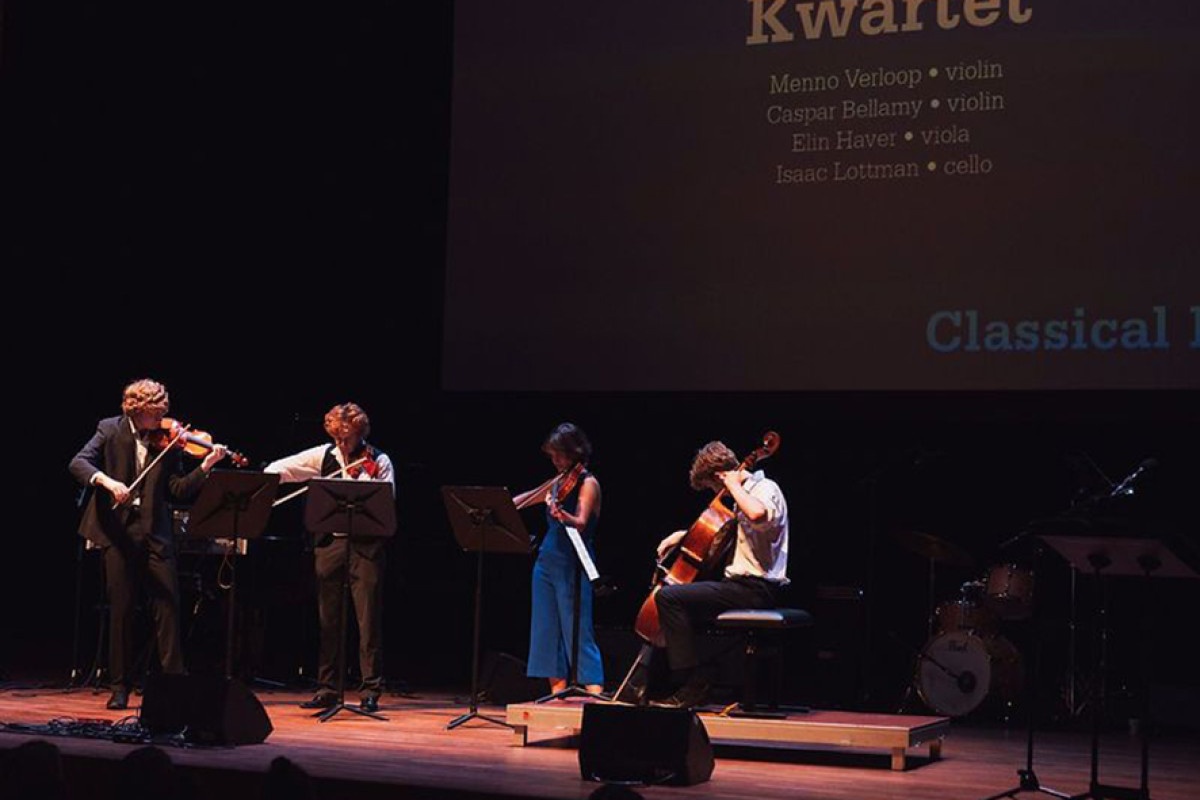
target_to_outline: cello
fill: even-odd
[[[682,540],[657,563],[649,595],[641,606],[635,625],[635,631],[646,643],[654,647],[664,647],[665,643],[659,621],[656,595],[663,585],[691,583],[713,573],[724,565],[737,538],[737,524],[736,505],[732,507],[728,488],[723,486],[696,521],[692,523]],[[779,449],[780,437],[778,433],[770,431],[763,435],[761,444],[738,465],[737,471],[754,469],[758,462],[771,456]]]

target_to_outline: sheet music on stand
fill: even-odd
[[[573,546],[575,551],[590,582],[594,583],[599,580],[600,576],[592,558],[586,547],[578,530],[571,526],[564,526],[570,541]]]

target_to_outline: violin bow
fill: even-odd
[[[306,492],[310,488],[306,485],[273,502],[272,509]],[[369,457],[365,456],[341,468],[330,475],[321,477],[335,478],[353,468],[367,461]]]
[[[134,489],[141,483],[146,476],[161,460],[170,450],[186,433],[191,425],[180,425],[180,431],[170,442],[142,471],[128,488],[131,498]],[[119,507],[122,503],[114,503],[113,509]]]
[[[515,507],[520,510],[530,507],[541,501],[545,493],[552,487],[554,483],[562,474],[556,474],[542,484],[530,491],[527,499],[521,504]]]

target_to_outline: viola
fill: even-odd
[[[664,647],[665,643],[659,621],[655,595],[663,585],[692,583],[723,565],[736,541],[736,503],[730,508],[728,487],[722,487],[701,515],[689,528],[682,540],[657,564],[650,593],[640,609],[634,629],[642,639],[656,647]],[[761,445],[749,454],[737,467],[737,471],[753,469],[759,461],[769,457],[777,451],[780,441],[779,434],[772,431],[764,434]]]
[[[585,470],[583,462],[577,462],[574,466],[553,476],[534,489],[524,493],[524,499],[515,506],[519,510],[525,509],[545,500],[555,504],[561,498],[566,498],[573,492],[581,479]]]
[[[152,450],[160,451],[172,446],[194,457],[204,458],[215,446],[212,435],[206,432],[192,429],[190,425],[185,425],[172,418],[163,418],[159,427],[149,432],[148,445]],[[232,462],[239,467],[246,467],[250,461],[241,453],[227,449],[227,454]]]
[[[583,462],[577,462],[574,466],[559,476],[551,490],[548,504],[551,509],[558,507],[560,499],[565,499],[574,491],[582,477],[585,468]]]

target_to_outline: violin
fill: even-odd
[[[148,438],[148,445],[152,450],[161,451],[173,446],[194,457],[203,458],[215,447],[212,435],[204,431],[193,430],[190,425],[185,425],[172,418],[163,418],[159,428],[150,431]],[[227,454],[232,462],[239,467],[246,467],[250,461],[239,452],[227,449]]]
[[[215,447],[212,436],[205,432],[192,430],[190,425],[182,424],[176,420],[164,417],[160,423],[160,427],[149,431],[147,437],[147,448],[159,452],[152,461],[142,469],[128,489],[132,492],[162,459],[170,449],[178,448],[195,457],[204,457]],[[244,455],[227,449],[227,453],[236,466],[245,467],[249,462]],[[114,508],[119,507],[119,503],[114,502]]]
[[[342,471],[349,479],[356,480],[364,474],[371,479],[377,479],[379,472],[379,465],[376,458],[377,452],[373,447],[366,445],[361,451],[361,457],[347,465]]]
[[[666,644],[660,627],[655,595],[663,585],[691,583],[710,573],[724,563],[736,540],[737,521],[735,503],[732,509],[726,501],[730,490],[723,486],[701,515],[689,528],[682,540],[657,564],[650,594],[641,607],[635,625],[635,630],[642,639],[656,647],[662,647]],[[736,471],[753,469],[758,462],[773,455],[779,447],[780,435],[772,431],[764,434],[761,445],[749,454],[737,467]]]
[[[330,475],[323,477],[336,478],[346,475],[354,479],[364,471],[374,480],[378,474],[379,468],[374,456],[376,452],[372,448],[368,448],[368,452],[358,459],[341,468]],[[309,488],[307,484],[290,493],[273,501],[272,508],[277,507],[290,500],[306,493]],[[369,467],[364,466],[369,462]]]

